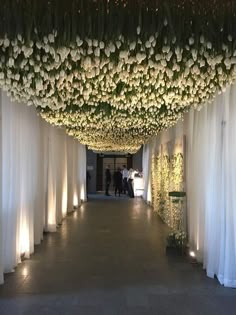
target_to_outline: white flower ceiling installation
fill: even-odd
[[[215,0],[208,4],[201,0],[174,0],[150,1],[112,0],[24,1],[3,0],[0,15],[0,86],[9,93],[14,100],[21,101],[36,106],[42,117],[51,124],[65,128],[68,134],[77,138],[80,142],[97,151],[116,151],[133,153],[152,136],[176,123],[193,105],[197,109],[200,104],[211,101],[215,94],[223,91],[227,85],[232,83],[236,77],[236,8],[235,1],[226,1]]]

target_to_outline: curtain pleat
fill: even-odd
[[[0,283],[3,283],[3,273],[13,271],[16,265],[21,262],[22,256],[29,258],[34,249],[34,245],[40,243],[43,238],[43,231],[55,232],[67,212],[73,210],[73,206],[79,206],[81,198],[80,194],[82,186],[86,187],[86,176],[80,176],[80,172],[86,172],[86,148],[76,140],[66,135],[63,130],[53,127],[44,122],[36,113],[36,108],[12,102],[8,96],[0,91],[1,119],[1,182],[0,233]]]
[[[228,287],[236,287],[236,175],[236,148],[235,144],[236,126],[236,85],[231,85],[222,95],[217,95],[215,99],[211,104],[204,106],[201,111],[196,111],[192,110],[185,115],[184,122],[180,122],[174,127],[166,131],[161,133],[150,142],[144,146],[143,167],[145,179],[145,188],[144,199],[147,200],[148,188],[148,183],[150,179],[150,155],[155,142],[157,148],[160,144],[164,144],[168,141],[174,140],[181,136],[186,135],[186,180],[187,202],[188,234],[190,248],[195,254],[198,261],[202,262],[208,276],[213,278],[215,275],[221,284]]]
[[[153,142],[148,143],[150,144],[145,144],[143,147],[143,157],[142,161],[143,167],[144,188],[143,199],[148,202],[146,203],[151,203],[152,198],[151,185],[151,160],[153,148]]]

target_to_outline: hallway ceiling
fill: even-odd
[[[64,127],[68,134],[78,138],[80,142],[97,151],[121,151],[133,153],[152,136],[176,123],[191,107],[198,108],[203,104],[211,101],[215,94],[223,91],[236,77],[236,1],[228,0],[223,1],[217,0],[206,3],[202,0],[166,0],[144,1],[122,0],[111,1],[107,0],[31,1],[23,1],[3,0],[1,5],[0,20],[0,86],[9,93],[14,100],[22,101],[30,105],[35,105],[43,118],[51,124]]]

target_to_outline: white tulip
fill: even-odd
[[[17,37],[18,41],[22,42],[22,38],[21,34],[18,34]]]
[[[45,45],[44,48],[45,52],[48,53],[49,53],[50,49],[50,46],[49,45]]]
[[[151,42],[147,41],[146,40],[145,46],[146,48],[150,48],[151,46]]]
[[[200,38],[200,43],[203,44],[205,43],[205,39],[203,35],[201,35]]]
[[[167,54],[166,56],[166,60],[169,61],[170,61],[171,58],[173,54],[174,53],[170,50]]]
[[[92,47],[93,43],[94,42],[90,39],[86,39],[86,41],[89,47]]]
[[[195,38],[191,37],[189,39],[189,45],[193,45],[194,43],[194,39]]]
[[[224,63],[227,69],[229,69],[231,65],[231,60],[228,58],[227,57],[224,61]]]
[[[98,47],[98,40],[96,39],[93,40],[93,45],[94,47]]]
[[[36,73],[40,72],[40,68],[39,65],[35,65],[34,70]]]
[[[42,46],[41,42],[36,41],[38,42],[36,42],[36,46],[39,50],[40,48],[41,50]]]
[[[38,91],[43,90],[43,84],[41,79],[37,79],[36,82],[36,90]]]
[[[82,46],[83,42],[84,41],[79,38],[81,37],[76,37],[76,43],[78,47]]]
[[[138,63],[141,63],[144,59],[145,61],[146,55],[145,53],[137,53],[136,55],[136,59]]]
[[[92,47],[89,47],[87,51],[88,56],[89,55],[93,54],[93,50]]]
[[[54,35],[55,34],[49,34],[48,37],[48,39],[50,43],[54,43],[55,40]]]
[[[166,60],[162,59],[161,62],[160,62],[163,67],[166,67],[167,65],[167,64]]]
[[[8,46],[9,48],[10,42],[8,38],[7,38],[5,38],[3,42],[3,46],[7,48]]]
[[[99,44],[100,49],[104,49],[105,45],[103,41],[102,40]]]
[[[170,50],[170,46],[163,46],[162,50],[163,52],[168,54]]]
[[[212,49],[212,43],[211,42],[207,42],[207,47],[208,49]]]
[[[112,53],[114,53],[116,50],[116,48],[114,44],[113,43],[109,43],[109,48]]]
[[[136,47],[136,42],[133,42],[129,44],[130,50],[134,50]]]
[[[45,35],[43,38],[43,41],[46,45],[48,43],[48,39]]]
[[[205,64],[205,60],[201,59],[199,63],[200,67],[204,67],[206,63]]]
[[[8,63],[9,67],[13,67],[14,65],[14,59],[13,58],[9,58],[9,59]]]
[[[228,46],[224,44],[222,44],[222,50],[224,51],[228,51]]]
[[[109,58],[110,56],[110,51],[109,47],[106,47],[104,51],[106,56]]]

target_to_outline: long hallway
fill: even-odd
[[[165,241],[168,231],[167,227],[140,198],[129,200],[124,198],[116,199],[102,198],[98,199],[91,197],[88,203],[83,204],[76,212],[70,214],[63,222],[62,226],[54,233],[46,235],[41,245],[37,246],[30,260],[26,260],[17,267],[15,273],[7,274],[4,286],[0,287],[0,315],[31,314],[106,314],[110,315],[121,314],[182,314],[228,314],[235,314],[236,304],[236,290],[227,289],[219,285],[218,281],[207,278],[202,266],[198,264],[191,264],[187,258],[165,255]]]

